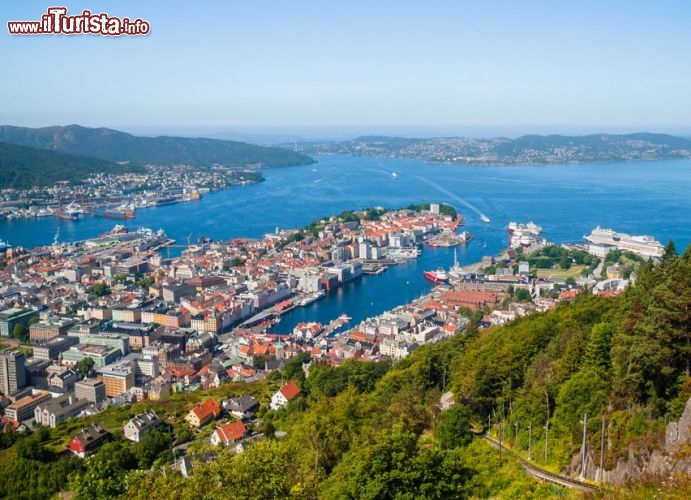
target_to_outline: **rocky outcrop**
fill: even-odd
[[[668,453],[673,453],[680,447],[691,443],[691,398],[689,398],[684,411],[679,421],[680,422],[672,422],[668,424],[665,439],[665,451]]]
[[[616,485],[622,485],[631,480],[645,476],[658,475],[668,475],[679,471],[691,475],[691,455],[688,450],[691,445],[691,398],[690,398],[679,421],[669,423],[666,430],[664,448],[659,450],[640,449],[634,450],[630,448],[626,460],[618,461],[614,469],[602,471],[599,467],[599,463],[595,461],[593,452],[597,453],[599,458],[599,450],[588,449],[584,477],[589,480],[608,483]],[[571,477],[580,477],[582,457],[579,452],[573,456],[570,464],[566,468],[563,473]]]

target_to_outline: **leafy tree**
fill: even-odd
[[[519,302],[528,302],[532,300],[530,293],[527,289],[523,288],[520,288],[515,291],[515,300]]]
[[[566,270],[570,269],[570,268],[572,264],[572,259],[567,255],[569,254],[566,254],[560,259],[559,264],[562,269]]]
[[[462,404],[456,404],[440,414],[437,425],[436,436],[440,443],[442,449],[450,449],[468,445],[472,440],[472,435],[470,431],[470,425],[471,413],[469,408]]]
[[[40,425],[33,434],[22,439],[19,439],[16,445],[17,456],[22,459],[38,461],[44,462],[49,460],[54,456],[51,452],[45,448],[43,443],[47,441],[50,437],[50,430]]]
[[[136,280],[135,283],[136,286],[147,289],[152,285],[155,283],[155,279],[153,276],[149,275]]]
[[[87,356],[76,363],[76,367],[82,376],[82,378],[86,378],[89,374],[93,368],[95,364],[95,362],[92,358]]]
[[[152,430],[144,435],[140,441],[133,447],[132,452],[138,463],[139,469],[148,469],[160,454],[169,449],[172,442],[172,437],[170,433],[157,430]]]
[[[12,333],[12,337],[18,340],[23,343],[27,342],[29,337],[29,331],[27,327],[22,323],[17,323],[14,327]]]
[[[104,283],[96,283],[92,288],[92,293],[97,297],[101,297],[110,294],[110,288]]]
[[[558,429],[566,436],[570,436],[573,442],[578,442],[581,428],[579,423],[585,413],[591,416],[600,415],[607,406],[608,384],[597,371],[587,368],[580,371],[562,385],[556,401],[555,422]]]
[[[473,472],[462,461],[459,454],[454,451],[445,451],[418,447],[416,435],[398,429],[375,436],[375,443],[364,443],[347,454],[328,480],[324,482],[323,495],[328,498],[375,498],[382,499],[405,498],[457,498],[469,495],[465,487]]]
[[[76,499],[109,499],[126,492],[127,488],[126,477],[126,472],[137,467],[137,460],[129,450],[126,444],[119,440],[103,445],[98,451],[86,464],[86,468],[73,476],[70,485]]]
[[[285,378],[289,380],[293,379],[301,382],[305,380],[304,373],[302,369],[302,365],[310,360],[310,354],[306,352],[302,352],[293,357],[288,360],[282,369],[282,372]]]
[[[584,359],[584,364],[599,371],[602,376],[607,376],[611,367],[611,344],[614,331],[611,323],[599,323],[593,326],[589,342]]]

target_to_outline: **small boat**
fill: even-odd
[[[397,173],[394,171],[392,171],[391,176],[393,178],[397,178]]]
[[[8,244],[8,243],[1,239],[0,240],[0,252],[4,252],[10,248],[12,247]]]
[[[424,271],[423,276],[430,281],[436,284],[443,284],[448,282],[448,274],[441,268],[434,271]]]
[[[490,223],[491,221],[486,215],[482,214],[481,213],[480,218],[481,220],[486,223]]]

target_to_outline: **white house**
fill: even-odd
[[[130,419],[124,427],[124,434],[126,438],[137,443],[149,431],[159,426],[161,422],[156,413],[152,410],[145,410],[144,412]]]
[[[299,395],[301,391],[300,389],[294,381],[290,381],[276,392],[272,397],[270,405],[270,409],[277,410],[288,404],[289,400],[290,401]]]

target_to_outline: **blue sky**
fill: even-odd
[[[459,133],[468,135],[651,130],[691,135],[691,2],[677,1],[477,1],[256,1],[142,2],[129,0],[44,2],[29,0],[1,2],[3,32],[0,36],[0,123],[30,126],[76,123],[133,130],[302,129]],[[145,19],[152,27],[148,36],[111,38],[92,35],[64,36],[14,36],[7,34],[7,20],[37,20],[54,4],[65,5],[72,15],[85,9],[114,16]]]

